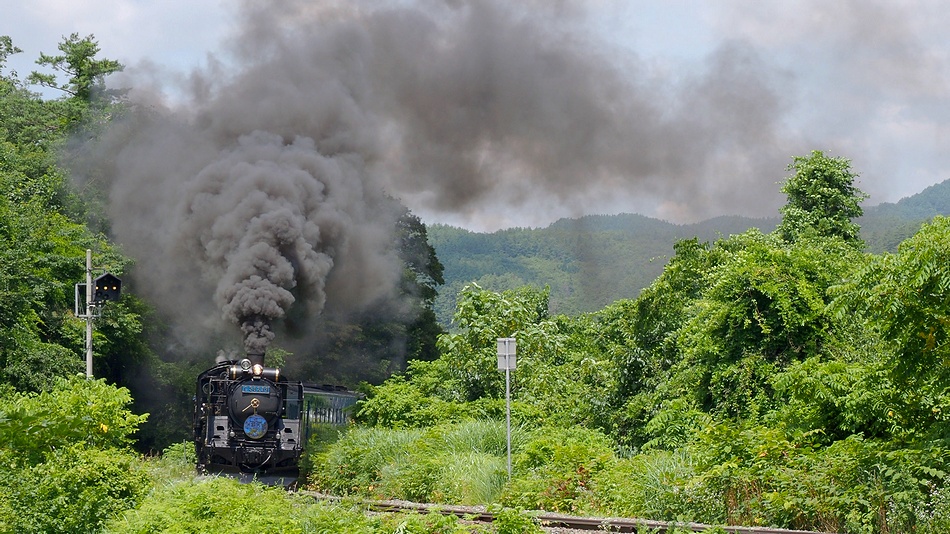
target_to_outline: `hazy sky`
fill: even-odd
[[[774,216],[785,199],[778,190],[792,156],[816,150],[850,159],[860,178],[857,185],[872,196],[865,205],[893,202],[950,177],[950,41],[945,36],[950,14],[942,1],[751,1],[527,0],[520,2],[437,0],[400,1],[311,0],[281,14],[285,1],[187,0],[1,0],[0,32],[24,50],[6,65],[24,78],[40,52],[56,53],[56,44],[68,33],[95,34],[104,57],[119,60],[128,67],[116,84],[165,92],[157,101],[172,108],[222,109],[224,104],[208,104],[217,89],[236,90],[238,80],[265,76],[272,85],[253,89],[278,93],[316,83],[343,88],[358,111],[343,115],[350,130],[334,129],[334,136],[365,139],[370,169],[421,218],[486,231],[508,226],[544,226],[560,217],[632,211],[681,223],[723,214]],[[328,146],[311,125],[292,132],[295,121],[251,123],[249,118],[239,127],[314,137],[319,147]],[[244,107],[265,106],[269,100],[248,88]],[[294,100],[298,106],[333,106],[341,103],[324,95],[312,102]],[[247,117],[264,116],[263,107]]]

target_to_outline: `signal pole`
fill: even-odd
[[[86,319],[86,379],[93,379],[93,321],[97,314],[98,308],[110,300],[118,300],[121,292],[121,280],[108,272],[93,280],[92,275],[92,249],[86,249],[86,274],[84,303],[81,295],[82,283],[77,283],[75,289],[75,304],[74,313],[77,318]]]
[[[91,249],[86,249],[86,309],[85,313],[86,327],[86,376],[90,381],[93,377],[93,347],[92,343],[93,331],[93,321],[95,305],[93,298],[92,267],[91,254]]]

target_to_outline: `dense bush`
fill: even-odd
[[[594,498],[591,492],[592,479],[602,471],[611,468],[614,462],[613,447],[611,441],[601,433],[580,427],[566,428],[543,428],[532,432],[529,439],[516,452],[513,465],[513,477],[502,498],[504,504],[518,508],[547,510],[556,512],[577,513],[591,510]]]
[[[158,488],[142,506],[129,512],[123,518],[109,525],[109,531],[127,533],[164,532],[227,532],[236,534],[266,532],[293,532],[298,526],[298,522],[291,516],[292,506],[285,491],[280,488],[268,488],[254,484],[241,484],[230,478],[211,478],[191,483],[184,483]]]
[[[592,478],[591,485],[593,508],[597,513],[617,516],[685,522],[703,520],[709,522],[716,517],[721,508],[718,504],[718,491],[701,482],[699,467],[691,455],[682,450],[674,451],[654,450],[615,461],[609,469],[603,469]]]
[[[97,381],[76,377],[70,380],[60,379],[55,381],[51,391],[42,393],[8,393],[6,402],[0,409],[0,460],[5,468],[0,471],[0,494],[4,495],[0,516],[0,532],[96,532],[108,520],[138,503],[152,484],[141,460],[128,450],[133,434],[145,416],[133,414],[127,407],[131,401],[128,391]]]
[[[0,407],[0,447],[14,452],[20,465],[32,465],[43,461],[46,454],[78,443],[90,448],[120,448],[132,445],[134,431],[148,416],[134,414],[128,408],[132,400],[128,390],[108,385],[103,380],[87,380],[77,375],[68,380],[62,379],[56,381],[52,391],[40,393],[9,393],[5,404]]]
[[[135,506],[141,501],[152,484],[141,459],[136,455],[125,451],[91,449],[79,444],[57,450],[49,454],[44,462],[5,474],[2,478],[5,505],[9,507],[9,514],[3,514],[6,519],[0,519],[0,532],[33,532],[56,533],[98,532],[108,520]]]

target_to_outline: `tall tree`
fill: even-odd
[[[122,65],[117,61],[108,59],[98,59],[94,57],[101,51],[93,35],[80,38],[78,33],[73,33],[57,46],[62,54],[53,56],[42,53],[36,64],[50,67],[56,71],[65,73],[68,77],[68,82],[58,85],[55,74],[45,74],[35,71],[28,76],[27,82],[61,90],[73,97],[87,102],[91,100],[94,90],[103,87],[105,76],[123,69]]]
[[[0,35],[0,69],[5,66],[7,59],[10,55],[22,52],[22,50],[12,44],[12,39],[8,36],[4,35]]]
[[[787,204],[779,210],[784,217],[776,232],[786,241],[794,242],[806,234],[815,234],[820,237],[839,237],[858,246],[863,245],[858,236],[859,228],[852,220],[861,216],[863,211],[859,203],[869,197],[853,184],[858,175],[851,170],[850,160],[825,156],[822,152],[815,150],[808,156],[796,156],[786,170],[795,172],[785,182],[781,190],[788,198]]]
[[[399,253],[405,264],[402,286],[404,293],[414,297],[415,317],[407,327],[407,343],[406,360],[435,360],[439,355],[435,340],[443,331],[439,325],[433,307],[434,302],[438,294],[438,286],[444,285],[443,266],[437,258],[435,250],[428,241],[426,227],[417,216],[407,210],[399,221],[397,231],[400,242]]]
[[[89,105],[74,98],[45,101],[11,74],[0,76],[0,295],[4,303],[0,318],[0,381],[22,390],[44,390],[49,388],[57,376],[67,376],[82,370],[83,324],[74,315],[74,284],[82,279],[86,248],[95,250],[98,265],[119,274],[127,261],[100,235],[96,235],[81,223],[83,209],[69,193],[65,171],[57,166],[58,150],[72,123],[68,118],[73,110],[82,113]],[[116,367],[115,362],[139,361],[144,350],[134,342],[140,338],[141,326],[138,315],[119,302],[111,306],[108,316],[99,321],[102,327],[97,332],[97,371]],[[9,55],[19,51],[8,37],[0,35],[0,68]],[[60,46],[68,50],[79,42]],[[82,67],[102,71],[102,63],[97,67]],[[111,371],[110,381],[118,377]],[[101,61],[88,57],[93,63]]]

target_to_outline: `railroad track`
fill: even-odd
[[[537,513],[536,517],[542,527],[552,529],[567,529],[579,531],[592,531],[630,533],[646,531],[666,534],[675,528],[679,532],[702,532],[720,529],[716,532],[726,532],[732,534],[827,534],[810,531],[757,527],[707,525],[699,523],[683,523],[638,519],[582,517],[550,513]],[[493,523],[495,515],[483,507],[456,506],[415,503],[403,501],[375,501],[363,500],[362,503],[370,510],[377,512],[405,512],[438,513],[445,515],[453,515],[462,519],[486,523]],[[338,500],[338,498],[311,492],[302,491],[298,493],[324,500]]]

